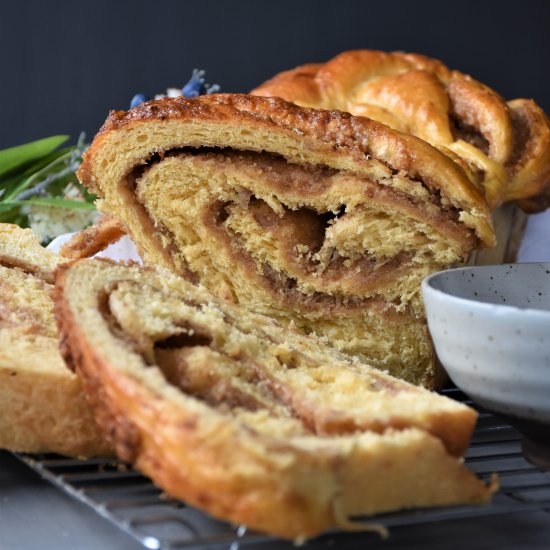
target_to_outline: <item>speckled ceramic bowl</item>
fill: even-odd
[[[507,416],[534,444],[550,448],[550,263],[523,264],[459,268],[434,274],[423,281],[422,289],[429,327],[438,356],[454,383],[485,408]]]

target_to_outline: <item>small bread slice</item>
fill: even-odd
[[[9,224],[0,224],[0,448],[23,452],[53,452],[70,456],[84,457],[111,454],[110,448],[100,433],[85,399],[77,376],[67,368],[58,350],[58,333],[54,317],[51,294],[55,268],[64,260],[42,247],[32,231]]]
[[[81,260],[57,270],[55,301],[64,347],[81,378],[100,425],[122,459],[131,462],[167,492],[222,519],[287,538],[311,537],[332,526],[350,527],[349,517],[412,507],[487,502],[495,486],[487,486],[464,466],[461,458],[477,416],[471,409],[444,397],[396,379],[277,322],[214,298],[209,292],[167,272],[151,268],[129,267],[102,261]]]
[[[102,251],[126,234],[125,228],[119,220],[112,216],[107,215],[101,217],[96,223],[87,227],[81,231],[73,235],[71,239],[60,247],[59,254],[63,257],[69,259],[74,259],[89,258]]]

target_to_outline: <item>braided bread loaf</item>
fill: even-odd
[[[253,311],[273,316],[325,337],[341,350],[366,356],[374,364],[412,382],[432,386],[434,382],[433,353],[419,298],[420,281],[428,274],[464,259],[477,247],[494,244],[490,214],[480,193],[455,163],[427,143],[395,131],[375,121],[338,112],[304,109],[279,99],[239,95],[218,95],[193,99],[177,98],[150,102],[128,112],[113,112],[89,149],[79,173],[81,181],[101,197],[100,208],[118,217],[127,227],[146,262],[164,266],[234,300]]]
[[[409,507],[487,501],[495,487],[487,487],[465,468],[459,457],[464,452],[477,415],[469,407],[387,376],[296,331],[286,330],[273,321],[219,300],[203,289],[160,270],[127,267],[104,261],[81,260],[57,271],[56,309],[66,350],[74,363],[101,426],[123,460],[132,462],[167,492],[222,519],[288,538],[311,536],[331,526],[350,527],[349,517]]]
[[[58,334],[54,316],[51,294],[55,268],[62,263],[62,259],[40,246],[38,239],[32,232],[10,224],[0,224],[0,448],[24,452],[52,452],[73,456],[89,456],[110,454],[109,446],[102,438],[84,398],[78,377],[66,367],[58,350]]]
[[[506,201],[516,200],[526,211],[535,212],[546,209],[550,204],[550,123],[543,111],[532,100],[518,99],[506,102],[493,90],[461,72],[450,70],[440,61],[416,54],[359,50],[345,52],[323,64],[309,64],[279,74],[253,91],[257,95],[278,96],[302,106],[340,110],[378,120],[395,129],[415,135],[438,147],[466,169],[472,181],[480,186],[491,209]]]

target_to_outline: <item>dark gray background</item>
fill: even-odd
[[[499,1],[464,0],[460,2],[417,0],[366,1],[342,0],[283,0],[183,1],[80,1],[3,0],[0,5],[0,148],[57,133],[70,133],[74,140],[82,129],[92,138],[111,108],[126,108],[133,94],[140,91],[150,95],[185,83],[194,67],[206,68],[209,80],[221,84],[223,92],[247,91],[275,73],[305,62],[326,60],[342,50],[360,48],[415,51],[434,56],[496,88],[505,98],[531,97],[550,112],[550,0]]]

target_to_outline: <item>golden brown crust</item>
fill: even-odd
[[[299,135],[304,146],[313,148],[325,155],[327,165],[331,166],[331,160],[348,157],[356,163],[358,168],[372,157],[387,165],[391,170],[405,172],[413,178],[420,178],[428,187],[440,192],[455,207],[473,214],[471,223],[480,239],[487,245],[495,244],[490,219],[484,199],[460,167],[434,148],[415,137],[397,132],[375,121],[360,117],[355,117],[343,112],[301,108],[275,97],[265,97],[236,94],[219,94],[190,99],[182,97],[147,102],[129,111],[112,111],[86,154],[78,175],[81,181],[93,190],[99,190],[101,185],[96,179],[92,166],[95,152],[101,148],[103,140],[118,130],[156,121],[168,121],[211,122],[221,126],[227,125],[266,129],[273,133]],[[237,145],[228,142],[227,146],[239,149]],[[257,150],[262,150],[262,144],[257,144]],[[183,146],[179,143],[173,146]]]
[[[121,457],[132,461],[168,493],[223,519],[288,538],[312,536],[333,525],[344,526],[346,518],[404,507],[487,501],[495,487],[486,487],[444,450],[440,441],[419,427],[392,425],[392,414],[383,433],[374,433],[362,425],[355,434],[346,433],[338,411],[323,411],[323,401],[339,402],[325,385],[326,398],[319,401],[319,410],[303,396],[295,405],[296,417],[279,416],[287,405],[274,401],[264,413],[248,406],[230,387],[239,381],[262,401],[266,396],[266,379],[245,381],[250,374],[296,375],[325,367],[316,363],[326,349],[328,363],[325,375],[335,376],[338,388],[347,386],[345,370],[331,367],[344,357],[314,341],[281,328],[269,320],[221,303],[202,289],[164,273],[83,260],[57,271],[56,311],[76,365],[99,421]],[[424,408],[421,393],[450,420],[454,412],[465,420],[473,413],[465,407],[396,380],[355,362],[347,364],[351,376],[355,371],[372,374],[373,400],[388,392],[386,401],[393,410],[411,392],[418,392],[420,409]],[[199,362],[197,374],[213,382],[199,389],[188,372],[178,384],[169,381],[160,360],[172,345],[190,360],[191,355],[208,357],[207,362]],[[235,370],[233,377],[213,379],[230,357]],[[429,413],[425,428],[430,429],[430,417],[451,435],[459,429]],[[174,338],[174,333],[190,327],[210,332],[211,344],[206,344],[206,334],[186,332],[187,336]],[[306,385],[296,382],[289,386],[290,397],[307,393]],[[133,312],[143,305],[145,296],[148,309],[139,320]],[[156,353],[140,335],[155,339]],[[383,411],[373,406],[371,416],[383,417]],[[303,406],[309,419],[300,427]],[[360,403],[348,410],[351,415],[362,408]],[[257,366],[247,371],[246,362]],[[293,426],[288,434],[284,426]],[[279,365],[272,372],[269,365]],[[278,340],[283,333],[287,341]]]
[[[550,125],[542,110],[530,100],[514,100],[507,103],[493,90],[459,71],[451,71],[440,61],[416,54],[367,50],[346,51],[324,64],[309,65],[280,73],[251,92],[265,96],[278,96],[304,106],[347,111],[357,115],[369,116],[402,131],[418,136],[437,146],[451,149],[472,169],[472,181],[480,181],[484,187],[488,203],[493,208],[505,201],[520,200],[520,205],[530,211],[539,211],[546,208],[547,188],[550,182]]]
[[[113,216],[105,215],[100,218],[98,222],[88,227],[76,234],[67,242],[62,245],[59,252],[60,256],[70,259],[77,259],[91,257],[103,250],[126,234],[126,230],[122,222]]]

